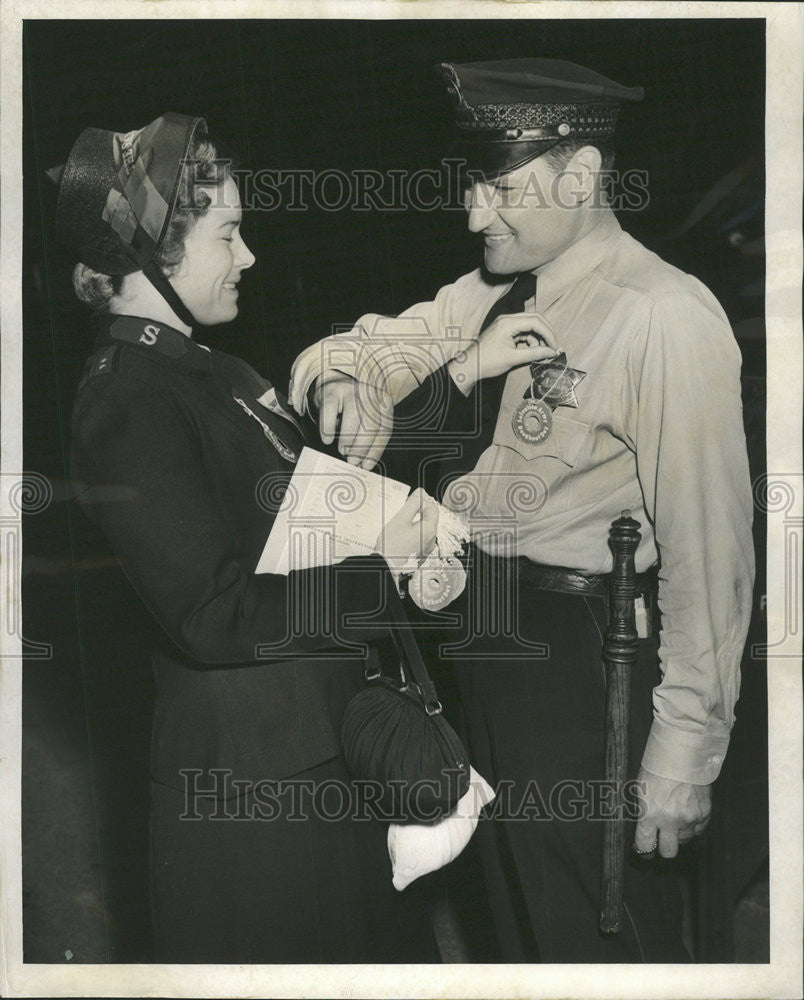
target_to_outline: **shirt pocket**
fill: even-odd
[[[554,411],[552,415],[552,430],[545,440],[538,442],[531,442],[521,439],[515,434],[512,423],[513,413],[501,412],[495,430],[493,441],[495,445],[511,449],[528,463],[537,458],[548,458],[557,460],[561,464],[554,469],[559,476],[574,468],[578,462],[583,448],[592,427],[585,422]]]
[[[527,527],[538,512],[540,517],[567,511],[571,501],[573,481],[577,474],[586,442],[591,433],[591,426],[585,422],[553,412],[552,432],[544,441],[528,442],[517,437],[512,426],[512,412],[506,407],[498,419],[493,440],[495,447],[494,469],[498,474],[486,484],[486,491],[491,509],[515,517],[520,527]]]

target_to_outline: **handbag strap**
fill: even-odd
[[[423,705],[428,715],[441,714],[442,708],[434,684],[429,675],[402,602],[395,586],[390,586],[388,606],[393,622],[391,634],[403,663],[408,669],[421,694]]]

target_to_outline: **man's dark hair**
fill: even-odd
[[[601,155],[602,164],[601,168],[604,172],[612,169],[615,161],[615,150],[612,142],[608,139],[591,140],[580,138],[570,138],[561,141],[541,155],[552,169],[557,172],[563,169],[578,150],[586,146],[597,148]]]

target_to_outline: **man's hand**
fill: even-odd
[[[319,415],[319,430],[323,443],[330,444],[337,438],[339,452],[352,464],[370,470],[382,456],[392,432],[394,407],[392,397],[383,390],[357,381],[350,376],[328,371],[320,376],[314,390],[313,400]]]
[[[636,781],[643,790],[640,794],[640,816],[636,829],[634,847],[640,854],[648,854],[657,847],[661,857],[671,858],[676,856],[679,844],[686,843],[702,833],[709,822],[711,811],[711,786],[689,784],[664,778],[641,768]]]
[[[449,362],[449,373],[465,395],[478,380],[494,377],[503,374],[513,368],[554,357],[559,352],[556,337],[551,326],[538,314],[524,313],[500,315],[479,338]]]

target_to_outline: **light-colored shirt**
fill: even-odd
[[[648,770],[670,779],[705,784],[717,778],[728,744],[739,687],[739,666],[751,612],[753,578],[752,497],[743,427],[740,388],[740,353],[724,313],[714,296],[696,279],[673,268],[622,231],[614,215],[609,213],[593,231],[538,271],[537,296],[524,307],[548,320],[570,367],[586,374],[576,387],[577,407],[557,406],[551,435],[539,444],[529,444],[515,435],[511,419],[531,381],[528,366],[512,370],[506,382],[492,444],[482,453],[473,471],[455,482],[445,493],[446,505],[469,510],[478,545],[494,555],[496,536],[510,555],[510,529],[498,536],[482,527],[516,517],[516,553],[538,562],[596,574],[610,571],[609,526],[627,508],[640,523],[642,539],[636,555],[636,569],[642,572],[659,560],[660,660],[663,681],[654,691],[654,720],[642,763]],[[397,318],[364,315],[353,330],[315,345],[301,356],[294,371],[296,401],[323,369],[335,368],[388,390],[398,401],[478,334],[487,311],[511,284],[490,283],[478,270],[441,289],[432,302],[417,304]]]

